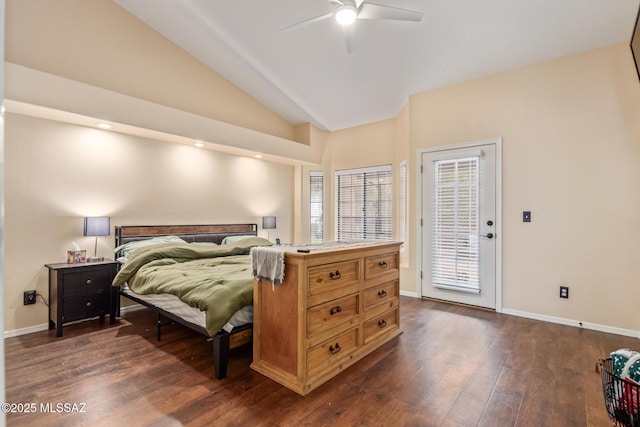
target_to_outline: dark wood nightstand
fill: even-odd
[[[111,285],[117,271],[118,262],[111,260],[106,260],[101,262],[81,263],[77,264],[57,263],[44,265],[49,269],[49,329],[56,329],[56,337],[62,336],[62,325],[67,323],[99,316],[102,321],[105,315],[109,314],[111,305],[114,301],[116,296],[116,288]],[[115,322],[115,318],[110,318],[111,325]]]

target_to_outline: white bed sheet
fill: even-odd
[[[146,302],[160,308],[177,316],[188,322],[206,329],[206,324],[205,313],[194,307],[192,307],[180,300],[177,296],[170,294],[149,294],[141,295],[134,292],[125,284],[122,288],[122,291]],[[234,327],[238,327],[253,322],[253,305],[247,305],[236,312],[222,329],[230,333]]]

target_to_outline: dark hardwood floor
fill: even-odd
[[[162,342],[155,341],[155,316],[145,310],[128,313],[115,325],[94,320],[64,327],[64,337],[55,338],[54,330],[6,339],[6,398],[9,403],[36,403],[37,413],[7,413],[8,426],[178,426],[182,425],[251,426],[601,426],[609,425],[604,406],[599,375],[594,372],[596,360],[617,348],[640,348],[639,339],[552,324],[437,302],[401,297],[401,326],[405,333],[304,398],[251,370],[251,347],[236,350],[230,360],[228,377],[218,382],[213,375],[211,347],[201,336],[180,326],[165,327]],[[42,413],[47,406],[54,410],[61,403],[62,413]]]

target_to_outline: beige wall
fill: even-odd
[[[407,267],[402,270],[401,288],[406,292],[417,292],[418,213],[417,152],[423,148],[503,137],[503,308],[516,312],[531,313],[640,331],[637,303],[640,299],[640,229],[638,217],[640,210],[640,88],[626,43],[525,67],[413,96],[396,118],[327,134],[309,126],[294,127],[110,1],[61,0],[54,2],[34,0],[7,1],[6,61],[286,139],[312,143],[316,138],[326,143],[320,167],[325,171],[327,239],[333,239],[333,170],[392,164],[396,173],[399,160],[409,159],[410,229]],[[46,308],[42,305],[22,306],[22,291],[33,288],[47,295],[45,263],[61,260],[71,239],[88,248],[92,243],[81,236],[82,215],[112,215],[113,224],[199,222],[258,222],[261,214],[277,214],[282,241],[304,238],[305,172],[311,167],[286,166],[17,115],[8,115],[6,134],[5,318],[7,331],[46,323]],[[557,295],[559,284],[571,286],[571,299],[561,301]],[[104,256],[113,245],[111,239],[101,239],[99,253]],[[525,225],[519,220],[524,209],[533,211],[533,222]],[[230,175],[232,185],[219,185]]]
[[[31,0],[8,0],[6,6],[6,37],[5,60],[17,64],[170,107],[288,139],[295,140],[295,130],[293,126],[224,78],[210,69],[110,0],[59,0],[53,1]]]
[[[326,206],[325,213],[325,239],[332,240],[336,239],[335,220],[334,172],[338,170],[385,165],[393,165],[395,152],[396,128],[396,119],[391,119],[329,133],[324,159]]]
[[[262,215],[276,215],[278,219],[277,235],[285,241],[290,241],[293,210],[294,167],[250,158],[232,156],[188,146],[161,142],[95,129],[65,124],[8,113],[6,117],[5,174],[5,330],[10,331],[47,324],[47,308],[42,304],[23,306],[22,297],[25,290],[35,289],[48,300],[48,284],[45,263],[64,262],[66,250],[73,240],[92,254],[95,240],[81,235],[83,216],[106,215],[111,216],[112,226],[146,224],[258,223]],[[98,256],[110,256],[114,244],[113,236],[99,238]]]
[[[410,100],[412,171],[416,170],[417,151],[422,148],[475,141],[495,137],[503,137],[503,296],[503,305],[505,309],[640,331],[638,303],[640,299],[640,87],[628,46],[619,44],[610,47],[545,62],[413,96]],[[417,174],[411,174],[411,212],[418,213]],[[570,298],[564,301],[558,297],[559,285],[570,286]],[[524,224],[521,220],[522,210],[532,210],[532,223]],[[409,280],[417,275],[418,262],[414,258]],[[411,241],[411,253],[416,254],[418,238]],[[420,236],[413,220],[411,236]]]
[[[329,136],[326,159],[334,170],[392,164],[395,155],[396,119],[390,119],[362,126],[331,132]]]

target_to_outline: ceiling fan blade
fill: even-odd
[[[286,27],[280,29],[281,32],[285,32],[289,31],[308,25],[318,22],[331,17],[334,16],[334,12],[330,12],[313,18],[308,19]]]
[[[348,54],[350,54],[354,51],[355,47],[355,26],[353,25],[346,25],[344,26],[343,27],[343,31],[345,36],[347,51]]]
[[[359,19],[383,19],[398,20],[419,22],[423,16],[422,12],[388,6],[380,5],[367,2],[363,2],[359,10],[357,17]]]
[[[333,3],[339,6],[344,5],[350,5],[355,7],[356,9],[359,8],[359,4],[360,4],[365,0],[327,0],[331,3]]]

